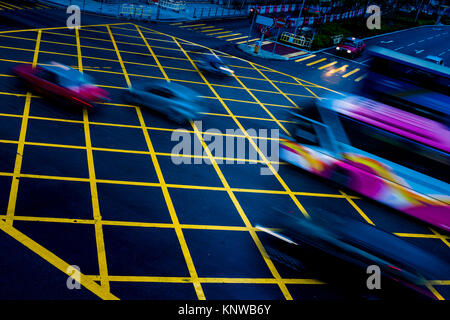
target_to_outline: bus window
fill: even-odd
[[[448,154],[444,152],[396,135],[381,129],[350,118],[346,116],[339,114],[340,119],[352,146],[400,165],[445,182],[450,183],[448,172],[448,168],[450,164],[450,159]]]

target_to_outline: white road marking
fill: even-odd
[[[399,50],[404,48],[404,46],[400,47],[399,47],[394,50]]]
[[[410,44],[406,46],[409,46],[407,47],[414,45],[416,43],[414,42]]]
[[[425,50],[415,50],[415,53],[418,54],[424,51]]]
[[[421,41],[417,41],[420,43],[426,41],[424,40],[419,40]]]

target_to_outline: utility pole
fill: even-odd
[[[296,23],[294,33],[295,35],[297,32],[298,26],[300,18],[301,17],[305,2],[305,0],[303,0],[300,10]]]

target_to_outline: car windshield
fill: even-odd
[[[343,45],[352,46],[352,47],[356,46],[356,45],[355,41],[347,39],[348,40],[344,40],[343,43]]]

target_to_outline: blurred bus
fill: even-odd
[[[449,125],[450,121],[449,115],[450,97],[450,68],[428,61],[400,53],[389,49],[378,47],[372,47],[367,50],[372,58],[369,74],[364,81],[363,91],[371,97],[375,99],[388,104]]]
[[[450,179],[449,172],[450,130],[446,125],[360,96],[347,95],[340,98],[322,99],[315,104],[302,110],[300,114],[294,114],[294,121],[291,138],[280,140],[280,158],[285,161],[325,178],[398,210],[450,232]]]

